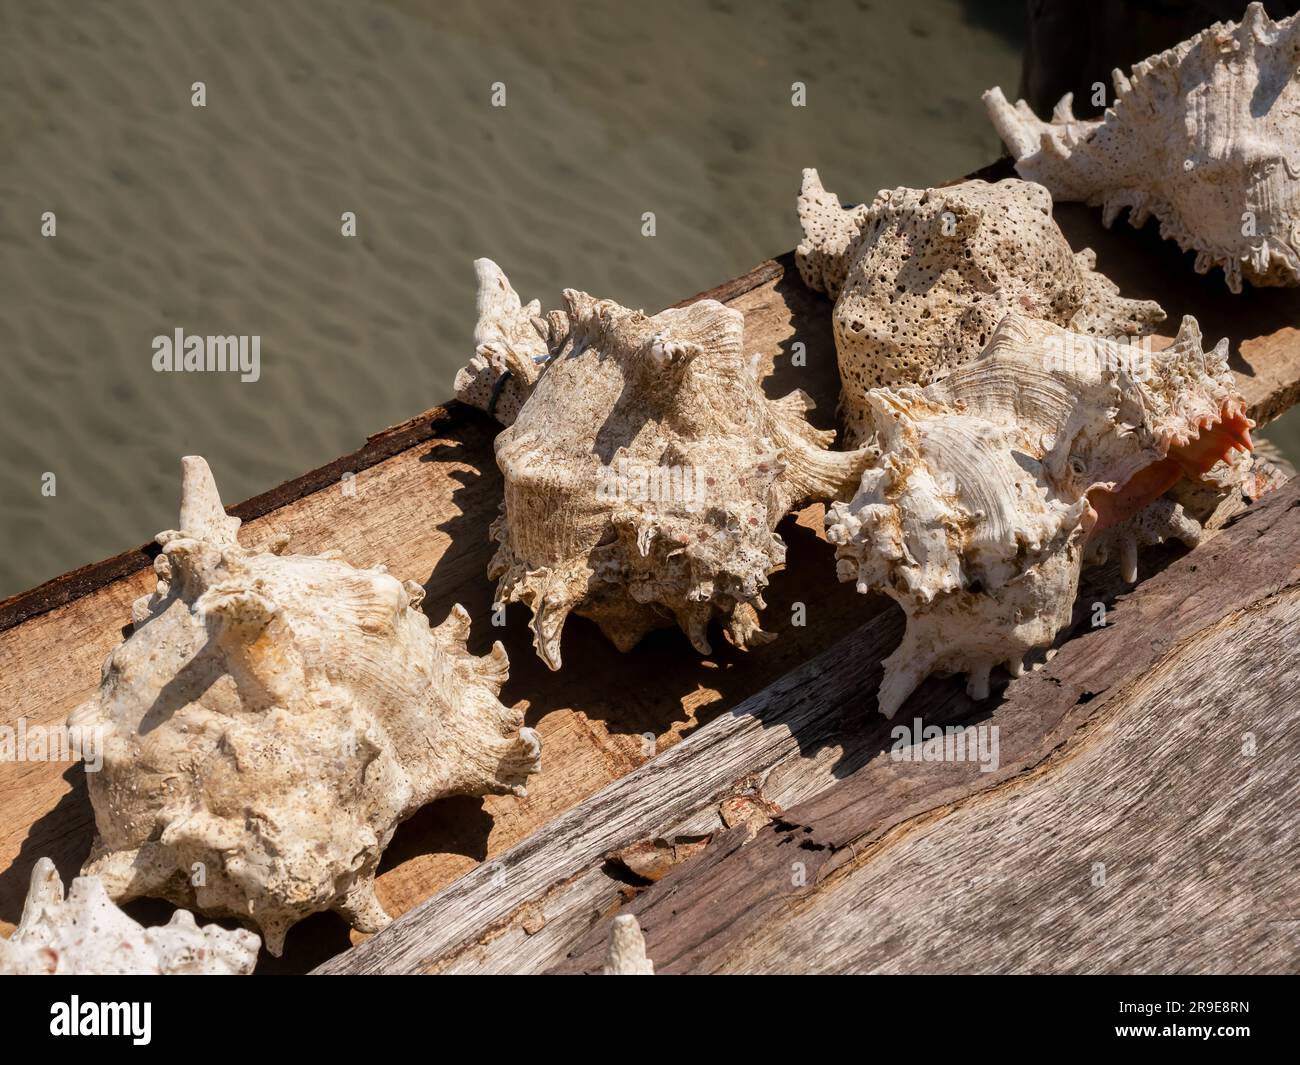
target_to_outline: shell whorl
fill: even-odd
[[[1242,402],[1226,366],[1226,345],[1203,351],[1195,321],[1186,319],[1175,343],[1161,352],[1076,333],[1012,313],[1002,320],[981,358],[951,370],[927,388],[876,389],[866,395],[870,433],[882,456],[877,466],[865,472],[854,500],[829,508],[826,533],[836,545],[839,574],[863,592],[884,592],[900,603],[909,617],[902,646],[887,660],[878,706],[889,717],[930,673],[967,673],[971,694],[987,693],[989,671],[1002,663],[1016,676],[1029,652],[1049,644],[1069,619],[1090,538],[1150,506],[1181,474],[1203,471],[1249,441]],[[1196,536],[1183,514],[1167,513],[1161,535]]]
[[[823,189],[815,171],[808,170],[798,204],[805,237],[795,254],[806,282],[836,299],[832,318],[842,383],[840,408],[848,441],[865,440],[867,414],[863,398],[872,387],[926,386],[942,373],[977,357],[1004,316],[1010,312],[1026,313],[1081,332],[1112,336],[1138,336],[1151,332],[1165,314],[1155,302],[1125,299],[1113,283],[1095,270],[1095,257],[1089,249],[1075,253],[1051,217],[1051,196],[1042,186],[1012,179],[991,183],[976,180],[936,189],[881,190],[869,208],[839,208],[837,197]]]
[[[474,264],[477,282],[476,323],[474,334],[475,354],[457,373],[454,382],[454,392],[459,400],[483,410],[505,425],[511,424],[554,351],[563,341],[568,326],[561,315],[541,316],[539,301],[534,300],[525,305],[499,266],[489,258],[479,258]]]

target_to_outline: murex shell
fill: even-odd
[[[816,430],[804,417],[813,402],[800,390],[773,401],[763,394],[757,362],[743,356],[743,315],[710,299],[650,316],[574,290],[565,290],[566,314],[552,314],[541,328],[549,355],[512,423],[496,440],[496,458],[505,478],[502,511],[491,532],[500,545],[490,567],[500,602],[522,601],[532,609],[536,651],[553,670],[561,665],[561,630],[570,612],[592,619],[621,650],[631,649],[649,630],[678,623],[699,652],[709,654],[708,624],[717,617],[731,641],[742,648],[767,639],[757,615],[769,574],[783,563],[785,546],[773,529],[801,501],[848,497],[870,457],[867,451],[828,452],[835,432]],[[480,279],[496,285],[494,273],[480,269]]]
[[[87,778],[99,834],[83,874],[99,877],[114,900],[155,895],[208,914],[236,917],[261,929],[271,953],[279,954],[287,928],[313,911],[336,910],[362,931],[375,931],[389,922],[373,891],[376,868],[398,822],[441,795],[523,794],[526,778],[538,769],[539,738],[496,698],[509,670],[502,645],[481,659],[466,651],[469,618],[460,606],[436,629],[418,608],[424,589],[375,569],[358,570],[332,557],[292,555],[246,549],[237,542],[238,518],[226,516],[205,461],[183,458],[181,530],[159,533],[158,590],[135,604],[133,633],[108,656],[99,695],[73,713],[68,724],[103,729],[104,765]]]
[[[1009,313],[978,360],[952,370],[927,388],[874,389],[865,395],[870,430],[882,453],[880,464],[866,471],[854,500],[830,508],[827,535],[836,544],[840,579],[856,581],[859,591],[887,593],[902,606],[908,618],[903,642],[886,661],[878,708],[889,717],[930,673],[967,673],[972,697],[987,696],[990,670],[1002,663],[1017,677],[1027,652],[1047,645],[1069,621],[1088,542],[1142,511],[1152,521],[1150,506],[1184,474],[1199,478],[1232,451],[1250,447],[1244,405],[1226,365],[1227,341],[1205,353],[1194,318],[1185,318],[1173,345],[1160,352],[1076,333],[1040,320]],[[1176,504],[1168,504],[1166,533],[1195,535]]]
[[[804,235],[795,255],[804,282],[834,299],[833,325],[842,384],[841,409],[849,441],[861,441],[871,415],[864,404],[865,392],[874,387],[929,384],[938,374],[979,356],[1003,316],[1013,310],[1082,332],[1113,337],[1147,335],[1166,315],[1155,302],[1124,299],[1115,284],[1095,270],[1095,254],[1088,248],[1075,254],[1052,218],[1050,193],[1039,185],[1013,179],[992,183],[976,180],[928,190],[902,188],[881,191],[870,206],[841,207],[837,196],[824,190],[815,170],[807,169],[797,205]]]
[[[0,975],[76,974],[85,975],[247,975],[254,969],[260,944],[258,936],[246,930],[227,930],[213,924],[199,928],[190,912],[179,909],[166,926],[145,928],[121,911],[109,897],[101,881],[93,877],[75,878],[66,896],[58,873],[51,859],[41,857],[34,866],[20,924],[8,940],[0,939]]]
[[[1023,100],[1012,106],[998,87],[983,94],[993,123],[1015,160],[1018,173],[1046,186],[1057,200],[1075,200],[1104,206],[1103,222],[1108,226],[1126,206],[1131,224],[1141,227],[1151,214],[1159,220],[1161,236],[1197,253],[1195,267],[1199,273],[1219,265],[1231,292],[1241,292],[1242,277],[1259,286],[1300,286],[1300,15],[1273,23],[1259,3],[1251,3],[1241,23],[1217,23],[1191,39],[1135,65],[1130,76],[1113,71],[1115,101],[1098,120],[1076,120],[1071,93],[1061,99],[1050,122],[1041,122]]]

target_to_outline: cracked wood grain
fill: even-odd
[[[1300,612],[1300,481],[1296,480],[1247,510],[1215,538],[1118,600],[1104,627],[1072,637],[1044,670],[1015,681],[981,724],[999,727],[1001,766],[987,775],[975,763],[900,763],[884,755],[790,811],[748,843],[738,831],[720,836],[701,858],[669,873],[625,907],[637,916],[659,973],[736,971],[1182,971],[1294,969],[1297,939],[1267,918],[1294,918],[1300,908],[1300,852],[1297,848],[1295,773],[1300,667],[1294,648]],[[1170,903],[1165,920],[1183,951],[1142,956],[1127,949],[1153,916],[1129,899],[1087,891],[1094,853]],[[597,972],[607,928],[595,924],[559,971]],[[1214,818],[1237,842],[1229,863],[1192,812],[1209,806],[1228,812]],[[1223,917],[1236,932],[1217,935],[1207,900],[1239,899]],[[1082,796],[1105,814],[1097,824],[1080,819]],[[1157,859],[1177,870],[1158,877],[1143,865]],[[1248,733],[1259,741],[1259,757],[1241,754]],[[1190,818],[1198,829],[1179,839],[1179,818]],[[961,878],[997,889],[958,891]],[[1109,848],[1096,846],[1096,832],[1116,833]],[[1194,935],[1183,924],[1206,921]]]

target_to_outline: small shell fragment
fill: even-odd
[[[623,913],[613,919],[606,959],[601,975],[654,975],[654,963],[647,958],[644,937],[635,916]]]
[[[216,925],[198,926],[189,911],[178,910],[166,926],[145,928],[115,906],[98,877],[75,878],[67,894],[52,860],[42,857],[34,867],[20,924],[8,940],[0,939],[0,975],[248,975],[256,964],[260,941],[254,933],[243,929],[227,930]]]

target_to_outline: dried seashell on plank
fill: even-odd
[[[654,962],[647,957],[645,941],[637,918],[629,913],[613,917],[605,962],[602,968],[602,975],[654,975]]]
[[[115,906],[98,877],[75,878],[67,895],[53,861],[43,857],[36,862],[19,926],[8,940],[0,939],[0,975],[248,975],[256,964],[260,940],[249,930],[227,930],[216,925],[198,926],[189,911],[178,910],[166,926],[145,928]]]
[[[1036,317],[1079,332],[1116,338],[1149,334],[1166,315],[1156,302],[1124,299],[1111,281],[1095,270],[1095,254],[1088,248],[1075,254],[1051,216],[1052,199],[1044,187],[1012,178],[992,184],[978,179],[929,190],[903,188],[881,191],[870,206],[842,207],[837,197],[823,189],[816,171],[806,169],[798,205],[804,236],[795,253],[804,282],[834,299],[833,324],[842,385],[840,410],[849,441],[862,441],[870,416],[863,399],[870,389],[884,386],[927,385],[943,372],[978,357],[998,324],[1009,311]]]
[[[102,730],[103,768],[86,774],[99,834],[83,874],[100,878],[115,901],[153,895],[211,915],[235,917],[260,929],[272,954],[279,955],[287,928],[310,913],[334,909],[362,931],[377,931],[390,920],[374,894],[374,873],[397,824],[430,801],[446,795],[520,794],[539,765],[539,738],[497,697],[509,668],[500,642],[482,659],[467,652],[469,618],[460,606],[436,629],[418,608],[424,589],[376,569],[358,570],[335,558],[249,550],[237,541],[238,519],[226,515],[204,459],[184,458],[180,530],[159,533],[158,590],[134,604],[132,633],[106,660],[99,694],[72,714],[68,724]]]
[[[1057,201],[1081,201],[1104,207],[1103,221],[1108,227],[1125,207],[1132,225],[1141,227],[1151,215],[1159,220],[1161,236],[1196,254],[1195,268],[1200,274],[1219,266],[1231,292],[1240,293],[1243,280],[1258,286],[1300,286],[1300,15],[1273,22],[1260,3],[1250,3],[1241,24],[1217,23],[1191,39],[1135,65],[1129,75],[1113,71],[1115,99],[1102,118],[1081,120],[1074,117],[1072,93],[1062,98],[1048,123],[1040,120],[1023,100],[1011,105],[998,87],[984,93],[985,105],[1021,176],[1045,185]]]
[[[502,511],[491,532],[500,546],[490,566],[501,602],[524,602],[531,608],[536,651],[552,669],[560,668],[563,624],[571,612],[592,619],[621,650],[629,650],[650,630],[678,623],[700,653],[711,653],[707,629],[716,617],[731,642],[742,648],[769,638],[758,619],[769,574],[783,563],[785,550],[775,525],[802,501],[847,498],[872,455],[869,451],[829,452],[834,432],[817,430],[804,418],[813,402],[800,390],[774,401],[763,395],[757,361],[744,357],[742,314],[710,299],[651,316],[568,289],[563,325],[549,334],[563,337],[513,422],[496,440],[496,458],[505,478]]]
[[[454,391],[459,400],[484,411],[505,425],[511,425],[551,357],[567,338],[568,320],[559,311],[541,317],[539,301],[534,300],[525,306],[499,266],[490,259],[482,258],[474,262],[477,280],[475,352],[469,363],[458,371],[454,381]]]
[[[878,708],[890,717],[928,674],[966,673],[972,698],[988,695],[990,672],[999,664],[1019,676],[1028,652],[1048,645],[1070,620],[1087,543],[1143,511],[1156,520],[1149,507],[1185,475],[1199,478],[1236,449],[1249,450],[1249,421],[1227,365],[1227,341],[1203,352],[1195,319],[1185,318],[1174,343],[1160,352],[1078,334],[1042,321],[1011,313],[1000,323],[985,353],[925,388],[877,389],[867,393],[868,429],[882,451],[879,465],[866,471],[853,501],[833,506],[827,516],[827,536],[836,544],[840,579],[855,581],[860,592],[881,592],[894,598],[908,615],[904,640],[886,661]],[[1176,504],[1169,507],[1162,534],[1193,538],[1200,532]]]

